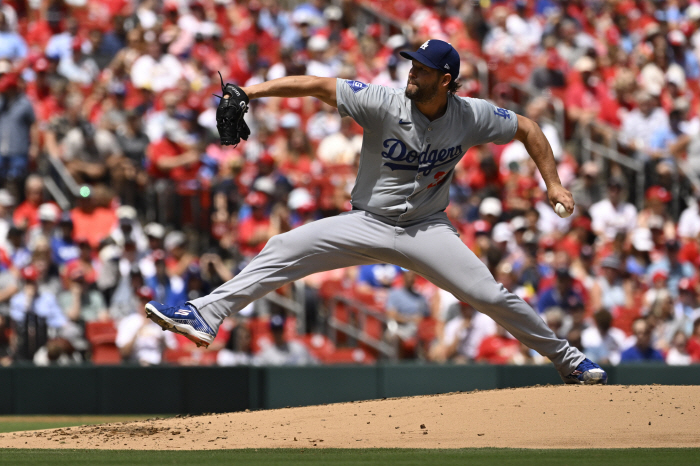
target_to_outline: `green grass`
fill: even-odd
[[[9,432],[67,427],[125,421],[140,420],[156,417],[155,415],[138,415],[90,416],[61,416],[39,415],[35,416],[29,415],[23,415],[21,416],[0,416],[0,433]]]
[[[183,451],[107,451],[83,450],[0,450],[0,465],[22,466],[27,465],[67,466],[82,465],[123,465],[127,466],[186,465],[208,466],[217,465],[318,465],[330,464],[334,466],[353,465],[413,465],[417,466],[440,465],[486,465],[490,466],[529,465],[577,466],[582,464],[635,466],[640,465],[669,466],[696,465],[700,463],[700,449],[629,449],[607,450],[543,450],[497,449],[426,450],[410,449],[375,449],[355,450],[341,449],[287,450],[260,449],[253,450]]]

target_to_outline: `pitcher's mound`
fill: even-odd
[[[446,394],[307,407],[119,423],[18,433],[0,434],[0,448],[190,449],[273,448],[458,448],[476,447],[567,448],[700,447],[700,386],[552,386]]]

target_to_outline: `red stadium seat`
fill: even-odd
[[[192,359],[192,355],[191,351],[179,348],[171,349],[169,348],[164,351],[163,356],[163,362],[170,364],[180,364],[188,362]]]
[[[105,322],[90,322],[86,323],[85,334],[86,339],[93,345],[97,345],[103,343],[113,343],[116,341],[117,329],[112,321]]]
[[[360,348],[338,348],[324,360],[325,363],[334,364],[372,364],[376,362],[376,358]]]
[[[121,354],[115,343],[116,339],[117,331],[112,321],[106,322],[87,322],[85,332],[86,339],[91,343],[91,362],[98,365],[120,364],[122,360]]]
[[[333,343],[325,335],[317,334],[308,334],[300,338],[300,340],[307,348],[312,355],[321,362],[325,362],[332,354],[335,350]]]
[[[99,343],[92,346],[92,355],[91,360],[92,364],[105,365],[121,364],[122,360],[121,354],[115,343]]]

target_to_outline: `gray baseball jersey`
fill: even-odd
[[[352,205],[356,208],[384,216],[401,224],[414,221],[445,209],[449,202],[449,188],[455,167],[469,147],[490,142],[503,144],[512,140],[517,129],[517,117],[512,111],[499,108],[481,99],[462,98],[449,94],[446,112],[443,116],[433,121],[428,120],[405,95],[405,90],[339,79],[336,84],[338,108],[342,116],[351,116],[364,130],[359,170],[352,196]]]
[[[582,353],[555,335],[529,305],[495,281],[489,270],[463,242],[443,211],[449,203],[448,190],[455,166],[468,147],[488,142],[505,143],[512,139],[517,129],[517,118],[512,112],[498,108],[482,100],[449,96],[446,114],[431,123],[404,95],[404,89],[392,89],[353,81],[337,80],[337,100],[340,113],[353,118],[365,129],[357,182],[352,194],[353,211],[316,221],[271,238],[263,250],[235,277],[206,296],[190,302],[212,328],[217,328],[225,317],[242,309],[251,302],[289,282],[320,271],[365,264],[392,263],[412,270],[494,319],[525,344],[550,358],[563,377],[571,373],[584,358]]]

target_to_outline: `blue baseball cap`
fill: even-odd
[[[452,76],[452,81],[455,81],[459,75],[460,59],[458,52],[448,43],[441,40],[431,39],[422,44],[415,52],[407,52],[403,51],[399,54],[406,59],[415,60],[426,66],[448,73]]]

